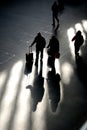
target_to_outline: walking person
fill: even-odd
[[[80,48],[82,45],[84,41],[84,39],[82,35],[80,30],[78,31],[77,31],[75,35],[72,39],[73,42],[74,40],[75,53],[76,59],[79,55],[79,52]]]
[[[57,26],[56,29],[58,29],[59,25],[58,10],[58,5],[56,1],[55,1],[52,6],[51,8],[52,12],[52,19],[53,23],[52,24],[54,28],[55,26],[56,21],[57,22]]]
[[[38,33],[37,34],[37,35],[34,39],[34,40],[30,46],[31,48],[35,43],[36,45],[36,56],[35,65],[38,66],[39,53],[40,55],[41,53],[40,57],[40,61],[42,62],[43,56],[43,49],[45,48],[46,42],[45,38],[42,36],[40,32]]]
[[[55,58],[59,58],[60,57],[59,48],[59,42],[55,36],[52,36],[50,40],[49,39],[49,43],[47,47],[48,59],[48,65],[53,69],[51,70],[55,70],[54,61],[55,63]]]
[[[59,42],[57,38],[53,35],[50,39],[49,42],[48,47],[47,45],[48,51],[48,53],[50,53],[51,56],[55,57],[56,53],[59,53]],[[50,54],[48,54],[48,55],[49,55]]]

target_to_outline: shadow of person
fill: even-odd
[[[80,79],[84,84],[86,86],[87,86],[87,75],[86,77],[87,73],[87,65],[84,60],[81,56],[78,56],[78,58],[76,58],[77,72]],[[86,87],[86,88],[87,88],[87,87]]]
[[[29,85],[25,88],[28,89],[30,89],[31,93],[32,101],[32,105],[31,105],[33,113],[35,111],[36,111],[38,103],[41,102],[44,94],[44,87],[43,86],[44,82],[44,78],[42,76],[42,65],[40,68],[39,74],[37,73],[36,72],[34,76],[36,77],[34,77],[33,86]],[[35,68],[37,72],[37,67],[35,67]]]
[[[57,73],[56,75],[54,71],[49,71],[48,74],[47,83],[48,87],[48,91],[50,102],[51,108],[53,112],[55,112],[57,108],[58,104],[60,100],[60,81],[61,79],[59,74]]]

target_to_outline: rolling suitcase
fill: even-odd
[[[33,48],[29,47],[29,53],[26,53],[26,63],[31,63],[33,60],[33,54],[32,49]]]
[[[25,69],[25,74],[28,74],[32,72],[33,60],[33,55],[32,48],[29,47],[29,53],[26,53],[25,58],[26,58]]]

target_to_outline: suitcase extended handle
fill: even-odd
[[[29,53],[32,52],[32,47],[29,47]]]

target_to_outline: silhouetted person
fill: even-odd
[[[55,29],[58,29],[59,25],[58,10],[58,5],[56,1],[55,1],[52,6],[51,8],[52,12],[52,17],[53,23],[52,24],[54,28],[55,26],[55,22],[57,22],[57,28]]]
[[[49,43],[47,47],[48,49],[48,55],[50,55],[54,57],[55,58],[56,53],[59,53],[59,43],[58,39],[54,36],[53,35],[49,41]]]
[[[40,32],[39,32],[36,37],[35,36],[33,43],[29,46],[32,47],[35,43],[36,45],[36,58],[35,65],[38,66],[39,53],[41,53],[40,59],[42,63],[43,54],[43,50],[45,47],[46,43],[45,39],[41,34]]]
[[[55,36],[52,36],[50,40],[49,39],[49,43],[47,47],[48,59],[48,67],[49,65],[52,69],[53,71],[55,67],[54,66],[54,62],[57,55],[60,56],[59,49],[59,42]],[[59,58],[59,57],[58,56],[58,58]]]
[[[61,97],[60,92],[60,81],[61,79],[59,74],[57,73],[56,75],[54,71],[49,71],[48,74],[47,82],[48,88],[49,97],[50,101],[51,108],[53,112],[55,112],[57,108],[58,104],[60,100],[60,95]]]
[[[76,59],[79,55],[79,52],[80,48],[82,45],[84,41],[83,37],[81,33],[81,31],[77,31],[76,34],[72,39],[72,41],[76,41],[74,43],[75,51]]]
[[[33,112],[36,111],[37,106],[39,102],[41,102],[42,99],[44,94],[44,87],[43,86],[44,82],[44,78],[42,76],[42,68],[41,66],[40,71],[38,75],[37,69],[37,67],[35,71],[36,71],[34,75],[34,77],[33,86],[29,85],[25,88],[30,89],[31,93],[32,101],[32,110]]]

